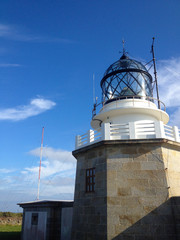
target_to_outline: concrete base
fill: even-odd
[[[123,239],[121,240],[130,239],[136,240],[147,239],[169,239],[174,240],[180,239],[180,179],[180,144],[164,139],[153,139],[149,140],[133,140],[103,141],[75,151],[72,153],[77,159],[77,165],[75,194],[73,214],[72,240],[90,239]],[[95,168],[96,172],[95,179],[95,193],[85,193],[85,173],[87,168]]]

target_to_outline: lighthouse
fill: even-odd
[[[124,49],[122,56],[115,62],[109,66],[101,80],[100,84],[102,91],[102,103],[94,105],[91,123],[92,129],[83,134],[76,137],[76,146],[73,154],[77,160],[76,178],[73,213],[72,236],[72,240],[89,239],[123,239],[180,239],[180,231],[178,227],[180,222],[180,132],[177,126],[168,126],[169,116],[164,105],[158,97],[153,96],[155,81],[145,66],[140,62],[129,57]]]

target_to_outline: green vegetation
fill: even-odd
[[[5,212],[0,212],[0,217],[22,217],[23,214],[21,213]]]
[[[21,238],[21,226],[17,225],[0,225],[0,239],[3,240],[20,240]]]

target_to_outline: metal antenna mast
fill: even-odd
[[[155,61],[154,46],[154,42],[155,38],[153,36],[152,40],[153,39],[151,50],[153,58],[154,72],[155,79],[156,89],[157,95],[158,105],[159,110],[160,108],[159,93],[157,79],[156,63]]]
[[[95,98],[95,76],[93,72],[93,105],[92,116],[95,116],[96,114],[97,98],[96,96]]]
[[[43,148],[43,144],[44,130],[44,126],[42,129],[42,138],[41,143],[40,156],[40,160],[39,171],[38,186],[37,200],[39,200],[39,196],[40,182],[41,167],[42,156]]]

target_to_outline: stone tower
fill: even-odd
[[[96,115],[96,104],[93,113],[93,117],[91,123],[93,129],[82,135],[77,136],[76,141],[76,148],[73,153],[77,160],[77,166],[73,215],[72,240],[99,239],[97,240],[109,239],[130,239],[134,240],[155,239],[180,239],[180,145],[179,128],[167,125],[169,117],[165,111],[165,107],[159,100],[153,98],[152,77],[149,73],[144,65],[137,61],[129,58],[125,52],[124,52],[120,59],[111,65],[105,73],[101,81],[102,95],[103,102],[98,113]]]

